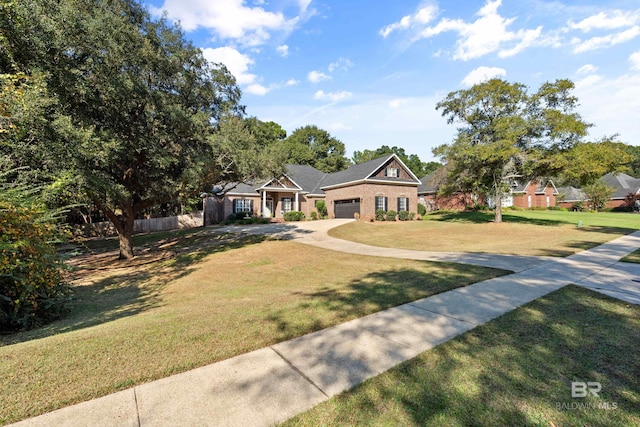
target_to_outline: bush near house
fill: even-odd
[[[316,208],[318,212],[319,218],[323,219],[327,217],[327,213],[326,202],[323,200],[318,200],[316,204]]]
[[[305,215],[303,212],[297,211],[288,211],[290,212],[285,212],[283,216],[284,220],[288,222],[291,221],[300,221],[305,219]]]
[[[375,213],[375,217],[376,221],[384,221],[385,219],[385,211],[381,209],[377,209]]]
[[[316,221],[314,220],[318,220],[318,212],[316,211],[312,211],[310,215],[310,219]]]
[[[418,214],[418,215],[423,216],[425,215],[427,211],[425,205],[419,203],[417,208]]]
[[[385,220],[390,221],[394,221],[396,220],[397,212],[393,210],[388,210],[390,211],[387,211],[385,216]]]
[[[398,219],[401,221],[413,220],[415,216],[415,213],[411,213],[405,210],[403,210],[398,212]]]

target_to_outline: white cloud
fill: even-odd
[[[264,96],[266,94],[270,91],[270,88],[268,88],[260,84],[255,83],[250,85],[245,88],[245,92],[251,94],[260,96]]]
[[[381,29],[379,33],[382,37],[387,38],[393,31],[407,29],[417,24],[427,24],[433,20],[438,15],[438,7],[434,5],[429,5],[422,7],[413,15],[404,16],[401,20],[386,26]]]
[[[604,36],[593,37],[584,41],[575,38],[572,43],[576,44],[573,50],[574,53],[579,53],[613,46],[633,39],[640,35],[640,26],[637,25],[633,27],[621,32]]]
[[[629,60],[631,63],[631,69],[634,70],[639,70],[640,72],[640,51],[636,51],[638,52],[633,53],[629,56]]]
[[[294,79],[290,79],[285,83],[287,87],[288,86],[297,86],[299,83],[299,81]]]
[[[587,87],[592,86],[602,80],[601,76],[594,74],[592,74],[587,76],[582,79],[575,82],[575,85],[577,89],[581,89]]]
[[[331,78],[332,77],[321,72],[315,70],[308,73],[308,80],[313,83],[317,83],[322,81],[325,80],[330,80]]]
[[[288,57],[289,53],[289,46],[285,44],[277,47],[276,50],[282,57]]]
[[[580,112],[586,121],[593,123],[594,127],[590,129],[590,138],[595,139],[608,135],[619,133],[622,141],[637,145],[640,141],[640,129],[637,125],[637,113],[640,109],[640,72],[607,79],[597,76],[596,80],[588,78],[576,83],[575,95],[580,99]]]
[[[474,85],[491,79],[497,77],[503,77],[507,74],[505,69],[494,67],[490,67],[482,66],[473,70],[465,76],[465,78],[460,82],[464,86],[470,87]]]
[[[241,53],[237,50],[231,47],[225,46],[226,47],[214,48],[207,48],[203,49],[204,57],[210,62],[221,63],[225,65],[234,76],[238,84],[242,85],[255,83],[256,75],[248,72],[249,68],[254,62],[250,57]]]
[[[155,15],[159,15],[166,11],[171,20],[180,22],[183,29],[188,32],[201,28],[208,29],[221,39],[232,39],[244,45],[251,46],[257,46],[269,40],[271,32],[291,32],[301,18],[299,17],[288,19],[280,12],[268,11],[259,6],[252,7],[245,5],[245,0],[165,0],[160,8],[150,7],[151,12]],[[307,1],[304,10],[302,8],[305,2],[300,2],[301,11],[306,11]]]
[[[385,38],[394,31],[409,30],[415,33],[411,41],[412,43],[425,38],[431,38],[447,32],[453,32],[458,34],[453,55],[454,59],[465,61],[483,56],[497,51],[500,57],[507,57],[515,55],[523,51],[528,47],[552,43],[542,36],[542,26],[532,29],[520,29],[516,31],[508,30],[517,18],[504,18],[498,13],[498,9],[501,5],[501,0],[487,0],[483,7],[477,13],[477,19],[467,22],[461,19],[442,18],[435,25],[427,26],[435,17],[438,9],[433,6],[420,19],[420,14],[408,16],[397,22],[383,28],[379,33]]]
[[[326,93],[322,90],[318,90],[314,95],[314,99],[319,100],[329,100],[333,102],[337,102],[346,99],[350,98],[353,94],[347,91],[331,92]]]
[[[346,71],[354,65],[348,58],[340,57],[337,61],[329,64],[328,69],[329,72],[335,72],[333,71],[339,70]]]
[[[591,74],[596,72],[598,68],[595,66],[591,64],[585,64],[577,70],[577,74]]]
[[[614,10],[610,12],[601,12],[577,22],[570,20],[568,23],[569,28],[576,30],[580,30],[586,33],[593,30],[604,29],[614,29],[632,26],[640,22],[640,11],[629,12],[625,12],[618,10]]]
[[[401,107],[406,101],[405,99],[398,99],[400,98],[396,99],[390,100],[388,104],[389,108],[397,109]]]

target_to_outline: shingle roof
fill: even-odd
[[[558,193],[563,197],[562,202],[572,202],[588,200],[586,194],[580,189],[570,186],[565,187],[558,187]]]
[[[345,170],[332,173],[323,172],[309,165],[298,165],[290,164],[286,165],[286,170],[285,174],[299,186],[302,188],[303,192],[310,194],[324,194],[323,188],[346,183],[365,180],[370,176],[374,174],[390,160],[398,157],[394,154],[389,155],[351,166]],[[260,183],[259,185],[245,184],[240,184],[229,194],[238,194],[236,193],[249,194],[255,193],[266,183]],[[387,180],[390,182],[413,182],[413,180],[400,180],[397,178],[392,178],[376,177],[376,180]]]
[[[432,173],[427,175],[420,179],[421,184],[418,186],[417,191],[418,194],[423,194],[436,193],[438,189],[436,182],[437,177],[436,173]]]
[[[623,173],[609,173],[599,179],[611,187],[615,190],[612,198],[616,199],[625,198],[630,193],[636,194],[640,189],[640,179],[635,178]]]

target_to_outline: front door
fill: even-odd
[[[274,210],[273,203],[273,198],[271,197],[267,197],[266,202],[266,206],[265,210],[262,217],[269,218],[271,217]]]

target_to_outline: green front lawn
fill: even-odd
[[[640,426],[640,306],[624,303],[579,287],[569,286],[470,331],[388,371],[286,422],[285,426],[604,426]],[[571,398],[571,381],[598,382],[602,385],[599,397]]]
[[[424,221],[388,222],[367,223],[360,221],[347,224],[332,230],[328,233],[334,237],[371,245],[429,251],[497,253],[528,255],[566,256],[595,246],[640,229],[640,215],[621,213],[603,213],[544,211],[506,211],[503,215],[504,223],[494,224],[492,212],[434,213],[426,215]]]
[[[208,229],[192,233],[160,234],[146,237],[149,246],[137,248],[142,255],[131,263],[114,261],[115,253],[98,253],[75,259],[74,286],[77,291],[72,313],[65,319],[35,331],[1,337],[0,356],[0,425],[12,422],[251,351],[403,303],[500,275],[506,272],[478,267],[350,255],[286,241],[266,241],[261,237],[214,236]],[[166,253],[173,254],[171,259],[163,258]]]

